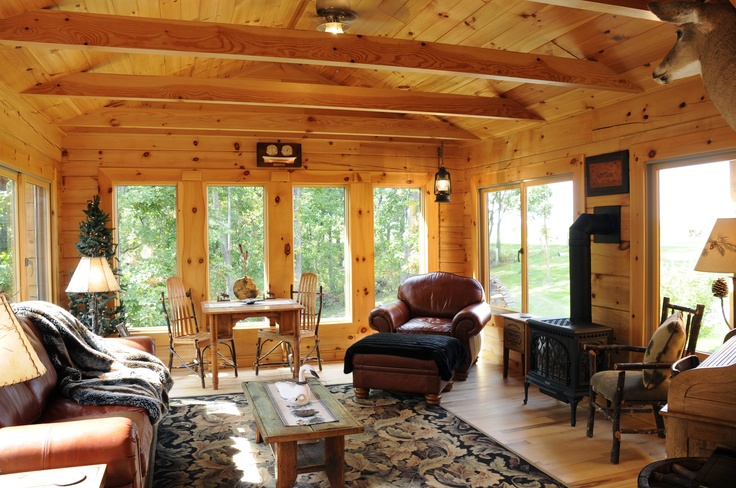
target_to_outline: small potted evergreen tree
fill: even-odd
[[[82,256],[106,258],[116,279],[119,275],[119,269],[114,264],[116,257],[117,244],[113,242],[113,229],[107,226],[111,217],[100,208],[100,197],[96,195],[87,202],[87,208],[84,212],[86,219],[79,224],[80,232],[79,242],[74,246]],[[68,293],[70,312],[88,328],[93,331],[92,310],[96,302],[97,323],[100,336],[107,336],[116,333],[118,324],[124,324],[126,319],[125,307],[121,300],[115,305],[115,292],[109,293],[97,293],[95,300],[91,294],[81,293]]]

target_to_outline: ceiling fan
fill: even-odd
[[[316,11],[318,16],[323,18],[325,21],[317,25],[317,30],[334,34],[340,34],[346,31],[349,27],[349,23],[358,17],[357,13],[351,10],[349,0],[316,0]]]

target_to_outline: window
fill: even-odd
[[[347,250],[346,227],[346,193],[344,187],[293,187],[294,213],[294,251],[295,283],[299,282],[302,272],[313,272],[319,276],[319,284],[323,286],[324,297],[322,319],[339,318],[347,318],[347,293],[346,262]]]
[[[176,248],[177,244],[176,225],[176,188],[172,186],[116,186],[116,219],[120,268],[121,295],[127,314],[127,325],[135,327],[165,326],[160,303],[160,293],[164,288],[166,279],[177,274]]]
[[[19,289],[17,272],[15,236],[16,200],[16,185],[15,180],[0,173],[0,289],[8,294],[11,298],[18,299],[16,295]]]
[[[230,186],[211,186],[208,190],[209,278],[210,299],[215,299],[223,292],[233,297],[233,283],[246,275],[253,278],[261,296],[266,289],[265,272],[264,199],[264,187]],[[240,250],[240,246],[248,255],[247,270]]]
[[[25,278],[29,300],[51,300],[50,251],[50,210],[49,185],[45,183],[26,181],[24,185],[24,235],[24,251],[23,262],[25,269]]]
[[[481,211],[483,228],[482,241],[482,277],[488,300],[492,307],[504,310],[512,310],[547,316],[569,316],[569,270],[568,243],[569,227],[574,222],[572,180],[540,180],[506,187],[481,189]]]
[[[656,187],[656,211],[655,226],[658,259],[652,260],[659,283],[655,285],[654,302],[660,304],[664,296],[669,296],[674,303],[691,306],[701,303],[705,305],[705,313],[701,330],[698,339],[698,351],[711,352],[721,344],[728,329],[724,318],[731,315],[731,298],[724,298],[722,309],[720,300],[711,294],[712,281],[720,277],[726,277],[731,288],[731,281],[726,274],[696,272],[694,267],[717,218],[736,217],[736,204],[733,199],[731,185],[734,165],[734,161],[692,162],[666,163],[653,165],[652,170]]]
[[[406,278],[426,271],[420,247],[422,218],[421,193],[419,188],[374,188],[374,243],[375,297],[376,305],[395,300],[398,287]]]
[[[14,301],[29,300],[51,300],[51,273],[50,262],[51,258],[50,213],[50,184],[26,175],[0,170],[0,290],[5,291]]]

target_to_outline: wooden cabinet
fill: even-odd
[[[525,376],[528,370],[528,352],[529,348],[527,319],[531,317],[531,315],[516,313],[500,314],[503,318],[503,377],[507,378],[508,374],[509,354],[511,350],[520,353],[522,375]]]

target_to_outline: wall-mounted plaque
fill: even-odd
[[[274,142],[272,143],[257,143],[257,166],[262,167],[282,167],[293,168],[302,166],[301,149],[301,144]]]

